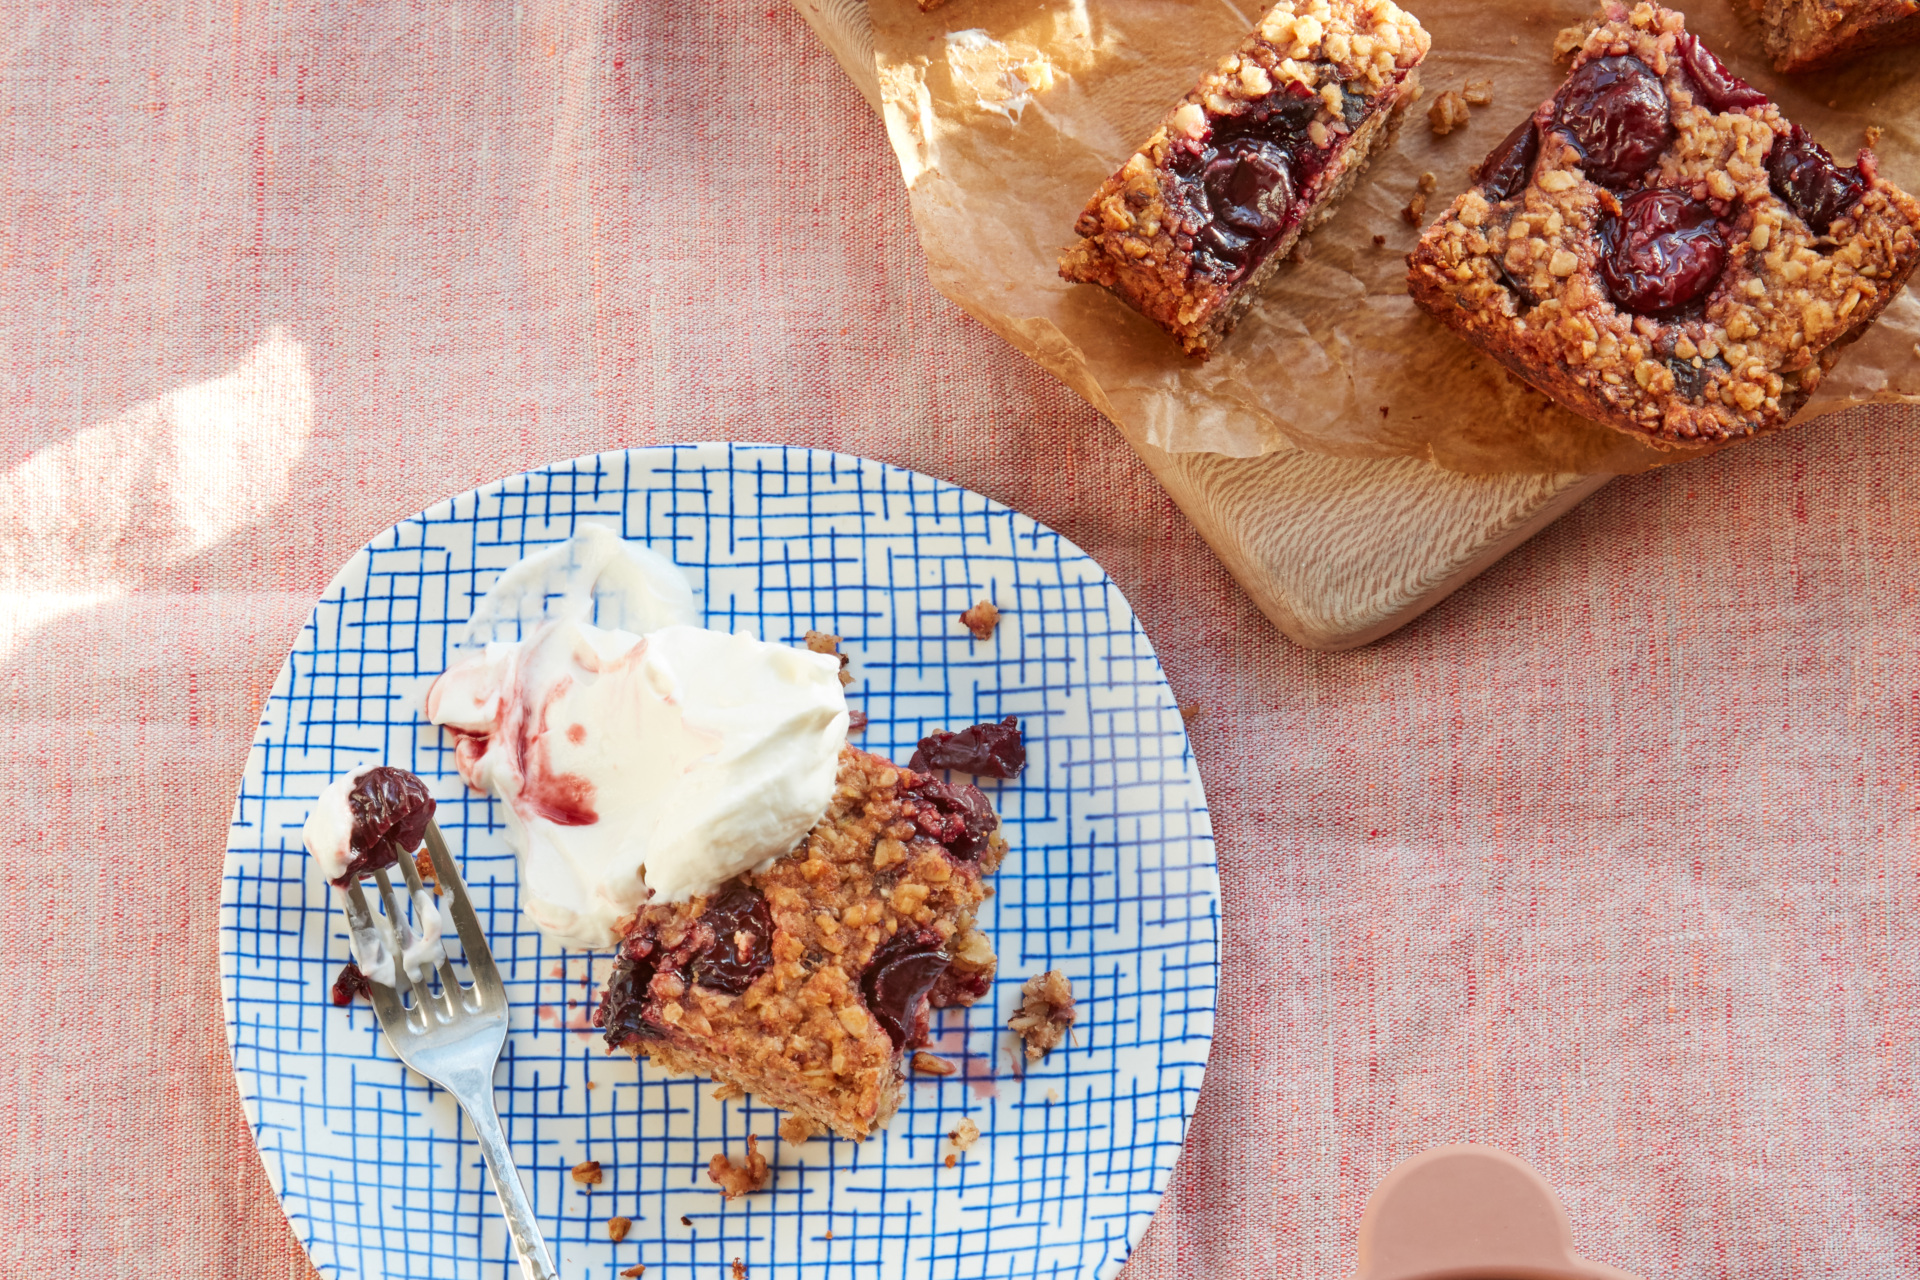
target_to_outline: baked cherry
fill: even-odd
[[[1626,188],[1648,171],[1674,139],[1670,102],[1664,83],[1643,62],[1628,56],[1609,56],[1587,62],[1570,77],[1557,98],[1555,126],[1567,132],[1584,156],[1583,169],[1594,182],[1618,189]]]
[[[1255,238],[1238,232],[1222,223],[1214,222],[1204,227],[1199,235],[1201,243],[1209,255],[1237,271],[1245,265],[1256,244]]]
[[[623,1047],[636,1039],[659,1039],[660,1031],[645,1017],[650,998],[650,986],[657,972],[661,957],[655,939],[635,936],[627,941],[609,977],[605,993],[592,1014],[593,1025],[603,1030],[605,1042],[610,1049]]]
[[[391,866],[402,856],[411,856],[420,846],[436,805],[423,782],[409,771],[380,765],[359,776],[346,797],[352,817],[350,844],[353,855],[344,874],[333,883],[344,887],[368,873]]]
[[[1294,200],[1293,184],[1287,154],[1272,143],[1243,138],[1215,155],[1205,166],[1201,179],[1214,217],[1249,235],[1263,237],[1278,234]]]
[[[897,1051],[911,1042],[924,1044],[929,993],[946,972],[952,959],[941,947],[939,935],[929,930],[902,929],[877,949],[861,979],[861,989],[868,1009],[888,1034]]]
[[[1690,32],[1683,32],[1676,37],[1676,46],[1682,62],[1703,103],[1716,112],[1742,111],[1751,107],[1765,105],[1769,100],[1766,94],[1732,73],[1719,58]]]
[[[1536,119],[1529,116],[1490,152],[1473,174],[1474,182],[1487,197],[1496,201],[1511,199],[1524,188],[1531,174],[1539,149],[1539,131]]]
[[[1242,113],[1212,117],[1210,121],[1213,131],[1211,147],[1224,152],[1239,140],[1248,139],[1275,143],[1287,152],[1294,152],[1309,140],[1311,124],[1318,116],[1323,104],[1318,93],[1297,81],[1289,81],[1283,88]]]
[[[1865,194],[1871,182],[1858,169],[1838,167],[1830,153],[1813,139],[1802,125],[1794,124],[1788,134],[1776,137],[1767,161],[1771,189],[1795,210],[1817,235],[1827,235],[1834,221],[1854,206]]]
[[[928,772],[934,769],[950,769],[982,776],[1006,779],[1016,776],[1026,764],[1026,751],[1016,716],[1008,716],[998,723],[979,723],[957,732],[938,731],[921,739],[908,767],[917,772]]]
[[[1351,128],[1356,128],[1365,117],[1368,105],[1368,100],[1365,94],[1355,89],[1352,85],[1343,83],[1341,87],[1342,102],[1341,119]]]
[[[1540,300],[1527,285],[1512,275],[1503,262],[1496,259],[1495,266],[1497,277],[1502,286],[1514,296],[1516,313],[1522,315],[1538,304]]]
[[[915,802],[908,807],[912,820],[922,834],[946,847],[952,856],[971,862],[985,853],[997,821],[987,797],[973,785],[958,786],[922,775],[906,788]]]
[[[1666,362],[1675,380],[1675,392],[1678,397],[1697,402],[1702,401],[1706,389],[1716,373],[1730,372],[1730,367],[1726,361],[1718,356],[1704,361],[1697,368],[1692,359],[1683,359],[1676,356]]]
[[[702,940],[688,962],[691,979],[700,985],[734,995],[741,994],[771,966],[773,926],[766,899],[760,891],[735,880],[695,921]]]
[[[1636,193],[1623,201],[1620,214],[1607,218],[1602,225],[1601,275],[1614,302],[1624,310],[1650,316],[1669,315],[1705,297],[1721,274],[1727,255],[1724,226],[1711,206],[1694,200],[1684,189],[1656,188]]]
[[[1195,238],[1204,254],[1238,277],[1292,223],[1299,189],[1325,168],[1333,148],[1312,146],[1310,128],[1324,106],[1319,95],[1293,80],[1282,89],[1240,114],[1208,116],[1209,134],[1204,145],[1176,139],[1170,165],[1186,192],[1186,201],[1202,227]],[[1343,113],[1352,108],[1343,96]]]
[[[340,971],[331,989],[331,1000],[337,1006],[346,1006],[356,998],[364,998],[370,1001],[372,992],[370,980],[355,962],[348,962]]]

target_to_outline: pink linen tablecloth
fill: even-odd
[[[792,442],[870,455],[974,487],[1061,530],[1106,566],[1132,600],[1186,703],[1215,813],[1226,898],[1220,1032],[1186,1156],[1130,1277],[1341,1277],[1366,1193],[1395,1161],[1445,1140],[1488,1140],[1533,1161],[1566,1196],[1582,1251],[1651,1276],[1920,1276],[1920,554],[1920,417],[1854,414],[1675,471],[1620,481],[1410,629],[1364,652],[1326,656],[1292,648],[1255,612],[1110,427],[930,291],[881,128],[785,3],[205,3],[141,7],[12,4],[0,16],[0,640],[10,844],[0,889],[0,1276],[158,1279],[311,1275],[261,1171],[229,1073],[216,971],[216,909],[225,825],[259,703],[312,601],[337,565],[387,524],[464,487],[546,461],[622,445],[715,437]]]

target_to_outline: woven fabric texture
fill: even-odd
[[[1361,652],[1327,657],[1293,649],[1251,607],[1145,470],[1101,420],[930,290],[886,140],[864,104],[784,3],[187,4],[128,9],[10,5],[0,57],[0,695],[10,746],[0,761],[12,845],[0,882],[0,1275],[193,1280],[311,1275],[254,1155],[224,1049],[214,936],[224,831],[257,709],[302,619],[335,567],[388,523],[472,484],[551,460],[624,445],[702,438],[784,441],[868,455],[963,483],[1032,515],[1085,547],[1126,590],[1186,703],[1217,826],[1226,904],[1219,1038],[1183,1165],[1128,1275],[1341,1277],[1366,1193],[1395,1161],[1445,1140],[1488,1140],[1533,1161],[1567,1198],[1581,1250],[1648,1276],[1920,1275],[1920,930],[1920,585],[1917,416],[1859,412],[1671,472],[1618,481],[1406,632]]]

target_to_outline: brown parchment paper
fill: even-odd
[[[1132,438],[1168,451],[1250,456],[1288,447],[1352,457],[1423,456],[1458,472],[1631,472],[1689,455],[1658,452],[1552,405],[1418,311],[1406,294],[1404,257],[1419,235],[1401,216],[1423,171],[1436,175],[1427,221],[1469,185],[1469,169],[1559,84],[1566,67],[1550,57],[1555,33],[1595,12],[1593,0],[1401,0],[1433,34],[1433,48],[1421,71],[1426,95],[1410,109],[1396,147],[1380,157],[1331,221],[1312,236],[1306,260],[1284,264],[1219,355],[1203,366],[1188,361],[1164,333],[1103,290],[1060,281],[1056,261],[1088,196],[1151,132],[1168,106],[1254,26],[1266,6],[1211,0],[954,0],[928,15],[911,0],[871,0],[877,64],[888,123],[936,287],[1087,398]],[[1884,129],[1876,148],[1884,174],[1909,189],[1920,189],[1920,54],[1896,49],[1824,76],[1778,77],[1730,0],[1701,0],[1687,9],[1689,26],[1848,164],[1870,122]],[[1801,418],[1872,400],[1920,401],[1920,302],[1910,289],[1843,358]],[[1436,96],[1469,80],[1492,80],[1494,100],[1445,138],[1433,136],[1425,112]]]

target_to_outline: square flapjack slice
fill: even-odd
[[[1920,0],[1762,0],[1760,14],[1768,55],[1777,69],[1786,72],[1803,72],[1835,66],[1879,49],[1920,43]]]
[[[711,896],[643,908],[629,929],[595,1017],[608,1043],[678,1074],[701,1074],[850,1139],[863,1139],[895,1114],[909,1055],[928,1044],[932,1008],[970,1005],[989,991],[998,960],[974,918],[1006,848],[994,810],[982,791],[901,768],[849,746],[840,757],[835,793],[827,812],[799,847],[766,870],[737,877]]]
[[[1734,75],[1670,10],[1643,4],[1629,11],[1614,5],[1576,53],[1562,88],[1485,158],[1471,187],[1425,232],[1409,261],[1409,290],[1418,305],[1557,403],[1659,448],[1701,450],[1775,429],[1793,418],[1840,356],[1899,292],[1920,260],[1920,203],[1883,177],[1870,150],[1844,167],[1764,94]]]
[[[1405,107],[1417,94],[1419,66],[1430,38],[1414,17],[1387,0],[1286,0],[1265,14],[1258,28],[1171,108],[1148,140],[1095,192],[1075,224],[1079,240],[1059,258],[1062,278],[1104,287],[1171,334],[1189,356],[1207,360],[1300,237],[1330,217],[1375,154],[1390,145]]]

